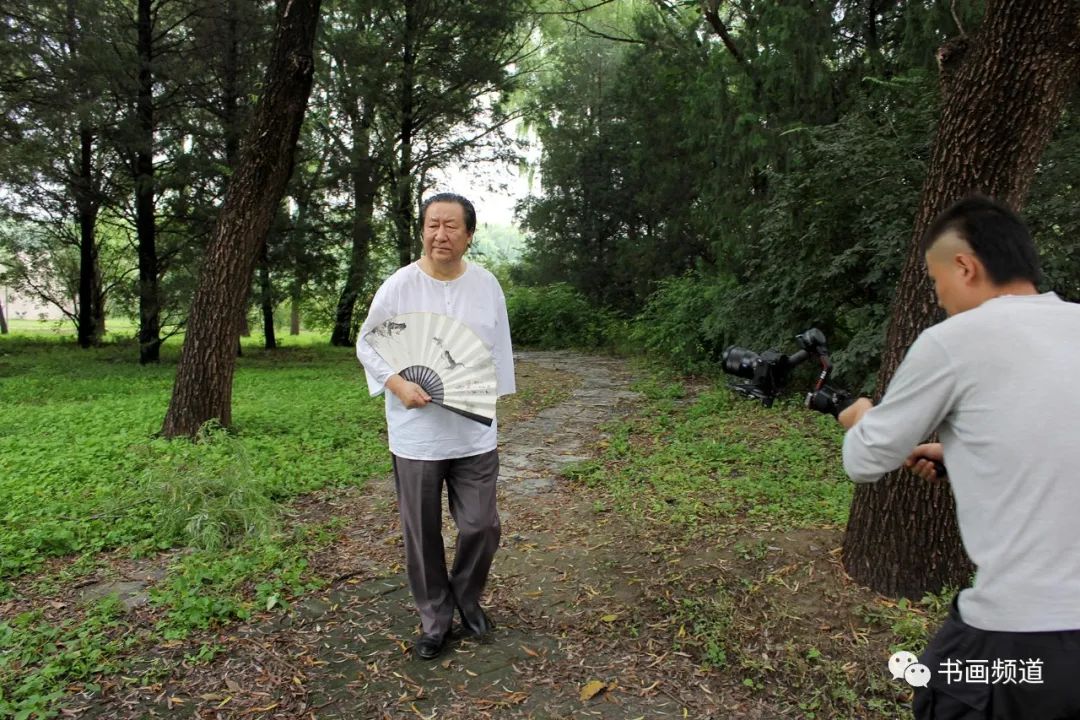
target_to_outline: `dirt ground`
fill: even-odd
[[[615,718],[895,718],[909,696],[904,686],[888,681],[889,621],[873,614],[885,601],[849,582],[839,564],[840,529],[808,528],[788,532],[762,531],[737,518],[717,537],[692,542],[665,526],[632,521],[606,509],[602,495],[564,479],[561,468],[592,456],[607,420],[636,412],[640,404],[625,362],[565,353],[524,353],[519,359],[520,399],[501,409],[500,511],[503,535],[484,604],[498,628],[485,643],[454,638],[438,661],[415,660],[409,649],[419,627],[402,566],[403,556],[391,480],[376,482],[363,489],[333,489],[301,498],[292,508],[295,523],[341,517],[339,536],[312,561],[315,572],[335,580],[324,590],[293,601],[288,612],[267,612],[245,622],[141,651],[129,671],[102,679],[92,693],[73,686],[65,716],[96,718]],[[116,565],[113,581],[153,582],[154,567]],[[153,623],[153,609],[135,602],[131,623]],[[447,514],[443,540],[452,549],[454,530]],[[205,645],[216,648],[211,659],[195,657]]]

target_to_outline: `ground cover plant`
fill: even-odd
[[[668,558],[688,557],[735,570],[697,577],[681,568],[668,579],[671,589],[654,599],[657,614],[676,627],[675,645],[697,657],[703,667],[734,676],[749,690],[783,711],[783,717],[826,718],[904,717],[909,711],[910,692],[881,673],[882,663],[894,650],[920,651],[943,618],[954,589],[928,595],[918,602],[878,597],[848,580],[839,562],[840,543],[853,491],[839,458],[843,432],[833,418],[805,410],[794,398],[767,409],[734,393],[716,378],[693,381],[662,368],[641,365],[636,386],[647,398],[641,410],[611,424],[595,458],[570,468],[566,475],[591,495],[597,514],[617,513],[628,518],[640,534],[635,543]]]
[[[171,389],[176,350],[168,345],[164,364],[144,367],[130,362],[130,347],[116,344],[76,352],[64,340],[49,341],[4,339],[0,368],[0,501],[6,530],[0,538],[0,580],[36,567],[47,557],[149,543],[163,549],[178,543],[209,547],[227,538],[211,539],[211,535],[232,533],[234,523],[254,522],[259,499],[278,500],[327,485],[359,483],[387,470],[379,401],[370,398],[351,351],[314,345],[286,347],[272,353],[248,346],[239,362],[234,391],[237,412],[231,433],[206,431],[195,444],[168,442],[155,438]],[[249,507],[229,520],[229,503]],[[191,523],[181,523],[176,515],[191,508]]]
[[[195,442],[169,442],[155,437],[169,396],[178,346],[166,345],[162,365],[142,367],[131,361],[130,343],[116,342],[87,350],[73,348],[67,336],[5,336],[0,345],[0,598],[15,599],[11,583],[45,567],[51,558],[76,557],[59,575],[42,572],[38,586],[76,582],[95,568],[98,554],[117,549],[137,557],[177,548],[185,551],[167,580],[151,594],[151,601],[166,608],[161,637],[176,637],[219,620],[247,617],[252,610],[312,586],[303,556],[315,540],[307,530],[281,534],[279,503],[322,487],[360,485],[388,471],[380,399],[369,398],[364,379],[349,349],[329,348],[323,338],[296,338],[273,353],[245,343],[234,386],[235,418],[230,432],[208,426]],[[0,620],[0,714],[41,712],[58,697],[64,684],[110,668],[106,660],[87,662],[86,657],[108,658],[121,648],[107,631],[116,619],[113,601],[106,599],[75,620],[28,609]],[[66,656],[74,642],[77,661]],[[246,586],[258,577],[254,594]]]
[[[62,338],[20,337],[0,339],[0,448],[5,596],[0,597],[0,716],[55,717],[61,710],[149,687],[159,696],[167,679],[190,676],[199,692],[165,695],[165,717],[201,694],[224,703],[236,693],[220,693],[221,667],[244,667],[245,628],[284,622],[322,594],[346,588],[359,568],[367,578],[392,577],[402,571],[393,511],[384,491],[371,496],[364,484],[388,473],[379,399],[371,399],[350,351],[325,347],[324,338],[292,339],[275,354],[245,345],[236,378],[234,429],[206,427],[195,442],[166,442],[154,437],[169,392],[175,349],[167,345],[163,367],[138,367],[123,344],[82,352]],[[582,536],[585,546],[609,548],[585,577],[597,622],[575,625],[562,642],[639,643],[692,660],[695,681],[720,689],[730,680],[750,701],[767,703],[786,717],[825,718],[897,717],[908,696],[885,676],[881,656],[894,647],[918,651],[944,608],[944,595],[916,603],[888,601],[845,581],[835,554],[852,490],[838,463],[840,432],[831,419],[806,412],[793,403],[767,410],[734,396],[717,380],[689,379],[642,365],[632,369],[642,401],[601,429],[588,459],[570,466],[558,518],[530,508],[554,538]],[[499,408],[507,429],[569,399],[576,376],[520,363],[519,392]],[[507,556],[494,587],[496,613],[533,600],[513,578],[516,563]],[[608,606],[621,581],[596,575],[619,567],[641,595],[628,607]],[[389,675],[415,672],[397,643],[377,662]],[[155,579],[133,595],[100,579],[144,576],[153,570]],[[284,709],[257,697],[247,709],[269,718]],[[294,643],[326,643],[322,633],[281,635]],[[83,597],[80,588],[105,584],[103,594]],[[625,666],[610,672],[627,684],[634,678]],[[89,716],[116,717],[113,704]],[[323,663],[313,645],[307,658]],[[283,689],[260,685],[273,696]],[[260,667],[262,649],[250,661]],[[304,692],[320,693],[317,681]]]

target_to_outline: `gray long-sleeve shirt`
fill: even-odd
[[[880,404],[867,412],[843,439],[844,468],[855,481],[870,482],[899,467],[917,444],[938,429],[956,503],[959,529],[966,550],[978,569],[974,586],[961,592],[958,605],[964,622],[985,630],[1026,632],[1080,629],[1080,305],[1065,302],[1053,294],[997,297],[925,330],[910,348]]]

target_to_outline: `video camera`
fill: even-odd
[[[812,328],[794,338],[801,349],[789,356],[772,349],[759,354],[745,348],[730,346],[722,353],[722,368],[725,373],[748,379],[747,383],[732,382],[728,385],[741,394],[761,401],[765,407],[770,407],[785,388],[795,367],[811,358],[817,359],[822,367],[813,389],[807,393],[804,404],[808,409],[837,416],[855,400],[849,392],[831,387],[825,384],[833,371],[825,336],[819,329]],[[947,467],[939,461],[932,461],[938,478],[946,477]]]
[[[760,400],[765,407],[770,407],[785,388],[795,367],[813,357],[820,363],[821,369],[814,387],[806,395],[805,406],[816,411],[836,416],[853,402],[853,398],[849,392],[831,387],[826,384],[833,370],[825,336],[819,329],[812,328],[794,338],[801,350],[787,356],[772,348],[760,354],[742,347],[730,346],[722,353],[722,368],[725,372],[751,381],[744,383],[730,382],[730,387],[745,396]]]

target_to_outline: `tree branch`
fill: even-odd
[[[618,42],[642,45],[647,45],[645,41],[639,39],[613,36],[601,32],[590,28],[576,19],[567,17],[562,19],[566,22],[580,27],[592,36]]]

